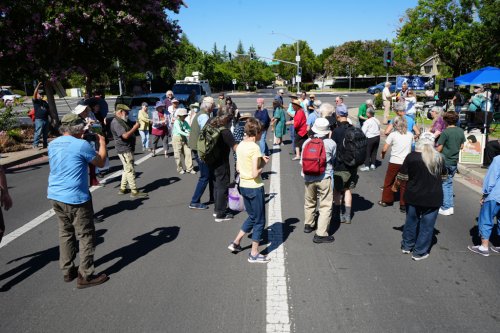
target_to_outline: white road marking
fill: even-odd
[[[0,248],[4,247],[11,242],[25,233],[31,230],[52,217],[55,213],[52,208],[22,226],[19,228],[4,236],[0,244]],[[118,171],[103,179],[101,183],[106,183],[107,180],[120,176],[122,173],[122,171]],[[135,162],[136,165],[139,165],[151,157],[152,153],[150,153]],[[101,188],[100,186],[93,186],[90,188],[90,192],[93,192]],[[160,148],[156,150],[157,153],[160,152],[164,149]]]
[[[270,176],[270,186],[269,193],[275,196],[270,200],[268,208],[268,220],[269,232],[268,237],[270,244],[281,244],[269,254],[271,260],[267,265],[267,282],[266,305],[266,332],[270,333],[279,332],[290,332],[291,323],[289,317],[288,297],[283,238],[283,225],[281,209],[280,173],[280,153],[274,153],[272,156],[272,172]],[[275,149],[280,147],[276,145]]]

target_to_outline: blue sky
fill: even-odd
[[[399,20],[407,9],[417,5],[418,0],[308,0],[304,1],[292,0],[185,0],[189,8],[181,7],[180,13],[171,17],[179,21],[180,26],[194,45],[205,51],[211,51],[215,42],[220,50],[225,44],[228,51],[234,52],[240,39],[246,51],[253,44],[258,55],[268,57],[283,43],[294,43],[293,39],[279,34],[271,35],[272,31],[284,34],[296,39],[306,40],[317,56],[325,48],[351,40],[393,39],[400,24]]]

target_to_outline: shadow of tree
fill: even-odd
[[[29,260],[22,264],[0,275],[0,281],[15,276],[15,277],[6,283],[0,288],[0,292],[6,292],[14,286],[23,281],[40,270],[51,262],[59,260],[59,245],[51,248],[14,259],[8,262],[7,265],[17,261],[29,258]],[[96,230],[95,239],[95,246],[96,246],[104,242],[104,238],[102,236],[108,229],[100,229]]]
[[[118,249],[102,257],[95,261],[95,266],[97,267],[119,258],[113,265],[105,269],[103,273],[110,275],[118,272],[125,267],[157,248],[176,239],[179,233],[180,228],[177,225],[172,227],[165,227],[157,228],[151,231],[133,238],[135,242]]]

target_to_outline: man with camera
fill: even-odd
[[[39,82],[36,87],[33,96],[33,100],[32,100],[35,112],[35,121],[34,119],[35,129],[33,147],[34,149],[38,149],[39,140],[41,135],[43,138],[43,148],[47,148],[48,144],[48,123],[49,107],[48,103],[44,99],[40,90],[42,82]]]
[[[107,155],[106,150],[105,137],[97,135],[100,144],[98,153],[87,141],[82,139],[84,132],[85,122],[81,117],[73,113],[69,113],[62,118],[60,129],[62,136],[51,142],[48,150],[50,169],[48,188],[48,197],[59,220],[60,268],[64,273],[64,282],[70,282],[77,278],[77,288],[81,289],[101,284],[109,279],[105,274],[94,275],[94,245],[95,231],[92,202],[87,181],[88,163],[99,167],[103,166]],[[79,254],[80,260],[79,267],[75,266],[74,261],[78,248],[77,238],[79,242]]]

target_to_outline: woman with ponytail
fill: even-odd
[[[435,138],[433,134],[425,132],[417,143],[415,151],[407,155],[399,171],[395,185],[397,187],[400,181],[406,181],[406,191],[404,195],[406,204],[406,219],[403,231],[401,247],[403,253],[406,254],[413,252],[412,259],[417,261],[428,258],[432,241],[435,222],[443,199],[442,181],[442,177],[446,175],[446,170],[443,158],[440,153],[435,150],[434,145]]]

